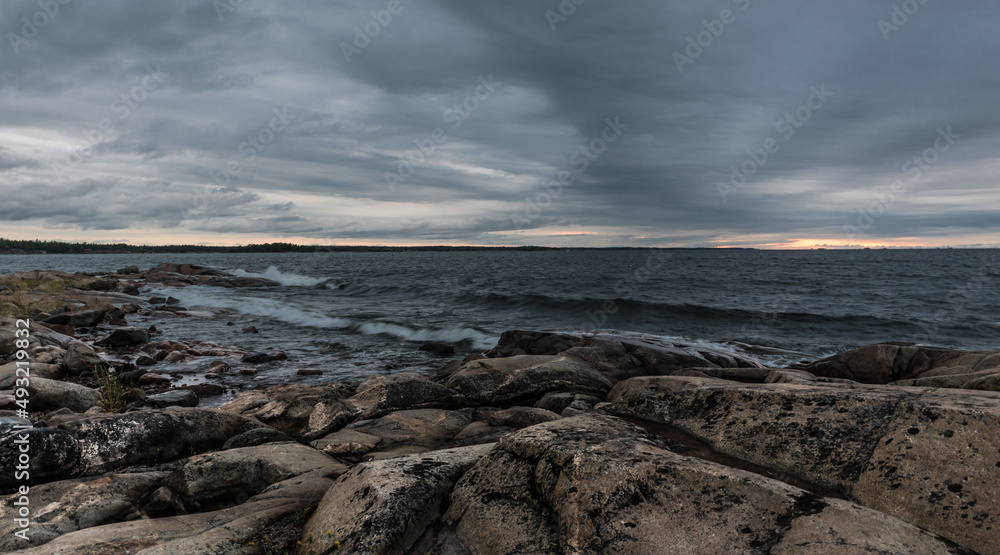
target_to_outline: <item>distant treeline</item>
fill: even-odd
[[[563,250],[557,248],[533,246],[503,247],[447,246],[400,247],[380,246],[332,246],[298,245],[287,243],[252,244],[244,246],[167,245],[159,246],[137,246],[126,244],[70,243],[51,241],[27,240],[11,240],[0,238],[0,254],[48,253],[53,254],[108,254],[157,252],[162,253],[282,253],[305,252],[373,252],[432,251],[476,251],[499,250],[534,251],[549,250]]]

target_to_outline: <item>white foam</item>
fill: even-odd
[[[462,327],[455,327],[443,329],[425,328],[411,328],[404,325],[385,322],[367,322],[356,325],[353,329],[368,334],[389,334],[409,341],[440,342],[454,343],[469,340],[478,349],[489,349],[496,345],[497,338],[474,329]]]
[[[350,327],[353,322],[349,319],[331,317],[314,311],[266,298],[252,298],[236,296],[222,296],[209,289],[194,286],[170,291],[173,296],[177,298],[186,306],[229,310],[249,315],[271,318],[284,322],[302,326],[329,329],[340,329]]]
[[[308,287],[312,287],[324,283],[331,278],[317,278],[290,273],[281,272],[276,266],[270,266],[268,269],[261,273],[248,272],[242,269],[231,270],[231,273],[240,277],[248,277],[263,278],[278,282],[285,286]]]

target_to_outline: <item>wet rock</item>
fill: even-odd
[[[153,305],[161,305],[166,304],[166,300],[168,300],[164,297],[158,296],[153,296],[155,297],[150,297],[147,302]]]
[[[127,303],[120,306],[121,311],[126,314],[132,314],[138,312],[140,308],[139,306],[132,303]]]
[[[316,369],[301,369],[296,372],[297,375],[302,376],[316,376],[323,375],[323,371]]]
[[[518,406],[496,412],[491,415],[488,420],[491,425],[499,427],[507,427],[519,429],[560,419],[560,415],[548,410],[538,408]]]
[[[281,349],[270,349],[265,352],[249,353],[243,356],[240,360],[243,362],[256,364],[282,360],[286,360],[288,357]]]
[[[84,311],[66,312],[55,315],[45,319],[44,322],[57,325],[70,326],[75,328],[84,327],[94,327],[105,320],[106,310],[82,310]]]
[[[155,365],[157,361],[151,357],[147,355],[141,355],[135,361],[136,366],[151,366]]]
[[[116,273],[119,275],[124,275],[139,274],[140,271],[137,265],[133,265],[131,266],[125,267],[117,270]]]
[[[192,391],[200,398],[217,396],[222,394],[225,392],[225,388],[219,385],[215,384],[203,383],[187,386],[183,388]]]
[[[147,331],[134,328],[116,328],[101,342],[105,345],[112,347],[130,347],[143,345],[149,342],[150,337]]]
[[[430,352],[438,355],[447,356],[454,354],[455,350],[455,346],[450,344],[437,342],[425,343],[419,347],[420,351]]]
[[[360,464],[343,476],[329,489],[303,530],[301,549],[305,552],[326,553],[423,553],[432,551],[430,541],[455,481],[488,451],[491,445],[453,449]]]
[[[546,394],[555,391],[569,391],[604,396],[612,387],[611,382],[601,373],[577,359],[563,356],[539,356],[524,355],[504,358],[479,360],[467,363],[447,380],[446,386],[464,395],[470,404],[500,406],[518,403],[533,403]]]
[[[189,389],[179,389],[151,395],[146,398],[146,404],[155,408],[163,408],[171,406],[186,407],[194,407],[198,405],[199,401],[198,395],[193,391]]]

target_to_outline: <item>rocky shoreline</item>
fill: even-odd
[[[0,277],[0,371],[0,488],[5,516],[18,513],[18,489],[30,485],[27,541],[14,517],[0,519],[0,551],[28,553],[887,553],[1000,553],[996,538],[1000,521],[1000,351],[963,351],[900,343],[873,345],[785,368],[768,368],[748,357],[692,345],[655,343],[609,335],[574,335],[529,331],[506,331],[492,350],[445,362],[433,376],[402,372],[314,385],[292,383],[239,393],[217,408],[199,408],[200,400],[227,394],[225,385],[176,386],[177,379],[154,371],[163,360],[201,360],[221,382],[227,373],[252,372],[254,361],[280,363],[283,353],[164,338],[152,327],[129,326],[132,316],[183,318],[184,309],[167,298],[142,298],[148,286],[271,287],[279,284],[190,265],[166,264],[141,273],[135,266],[107,275],[28,272]],[[30,482],[15,477],[24,444],[28,446]],[[18,351],[29,355],[30,385],[19,381]],[[18,342],[16,319],[32,318],[27,345]],[[16,402],[28,398],[27,419]],[[447,354],[446,344],[426,347]]]

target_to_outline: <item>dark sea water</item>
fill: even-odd
[[[178,255],[33,255],[0,257],[0,273],[36,269],[108,272],[133,264],[145,269],[163,262],[184,262],[268,277],[284,283],[281,287],[256,289],[164,288],[143,291],[144,296],[172,294],[194,315],[156,324],[169,339],[203,339],[248,349],[276,346],[288,351],[290,362],[263,369],[257,379],[267,384],[293,379],[297,368],[319,368],[329,376],[359,377],[389,370],[434,371],[443,360],[416,349],[426,341],[455,342],[459,355],[490,348],[505,329],[531,329],[553,331],[611,330],[652,335],[731,348],[732,341],[798,351],[818,356],[880,341],[912,341],[961,348],[1000,348],[1000,250],[873,250],[855,251],[635,250],[631,251],[453,252]],[[253,324],[261,333],[244,335],[239,329]]]

